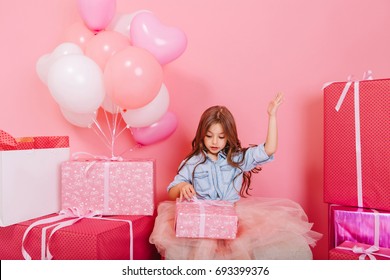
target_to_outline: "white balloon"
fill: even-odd
[[[93,60],[86,56],[82,55],[73,54],[59,57],[49,69],[47,82],[49,90],[53,97],[60,107],[72,112],[81,114],[93,112],[99,108],[104,99],[105,94],[102,70],[100,68]]]
[[[38,60],[36,64],[36,71],[41,81],[45,84],[47,83],[47,74],[50,67],[50,58],[51,54],[44,54],[46,55],[42,55]]]
[[[97,117],[97,111],[90,113],[81,114],[70,111],[63,108],[60,108],[61,111],[65,119],[72,124],[79,127],[86,127],[90,128],[95,122]]]
[[[129,127],[145,127],[151,125],[156,122],[164,116],[168,109],[169,103],[169,94],[166,87],[163,83],[159,92],[155,98],[149,103],[143,107],[135,109],[123,111],[121,113],[124,120]]]
[[[59,45],[50,53],[44,55],[39,58],[36,64],[36,71],[41,81],[46,84],[47,82],[47,78],[48,72],[52,64],[59,58],[66,55],[75,54],[83,54],[83,52],[81,48],[77,45],[73,43],[67,42],[66,42]]]
[[[83,54],[83,51],[77,44],[69,42],[64,42],[56,47],[51,54],[52,63],[53,62],[58,58],[65,55],[76,54]]]

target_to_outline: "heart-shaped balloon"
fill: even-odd
[[[147,50],[153,54],[162,66],[163,65],[169,63],[179,57],[184,51],[187,45],[187,38],[184,32],[178,28],[174,27],[170,27],[163,24],[157,19],[153,13],[149,12],[142,12],[135,15],[131,23],[130,30],[130,38],[133,45]]]
[[[80,14],[86,26],[91,30],[95,31],[99,31],[105,29],[114,17],[116,10],[116,0],[78,0],[77,2]]]
[[[176,130],[178,121],[176,115],[173,113],[168,111],[160,120],[153,124],[147,127],[131,128],[131,131],[135,141],[142,145],[150,145],[155,143],[166,139]]]

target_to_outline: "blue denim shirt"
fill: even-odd
[[[238,168],[236,168],[228,164],[225,153],[221,152],[218,155],[218,159],[215,161],[208,157],[206,153],[204,155],[206,158],[206,162],[198,164],[204,160],[203,155],[196,155],[191,158],[180,171],[169,185],[168,190],[179,183],[184,182],[191,183],[194,187],[198,198],[204,199],[223,200],[234,202],[240,199],[239,191],[240,191],[243,180],[243,171],[249,171],[258,166],[273,160],[273,155],[269,157],[264,150],[264,144],[253,147],[251,147],[246,151],[245,159],[241,166],[242,171]],[[232,158],[235,162],[239,161],[244,155],[240,154]],[[195,167],[194,181],[192,183],[192,175]],[[184,160],[181,164],[184,164]],[[234,179],[236,175],[238,177]]]

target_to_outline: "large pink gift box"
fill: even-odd
[[[390,79],[380,79],[351,82],[334,82],[324,88],[324,201],[328,203],[377,209],[390,210],[390,150],[389,146],[390,140]]]
[[[175,225],[177,237],[203,238],[222,239],[234,239],[236,236],[238,224],[238,217],[235,211],[234,203],[223,201],[202,200],[188,201],[182,201],[176,200],[176,223]]]
[[[138,160],[125,160],[121,161],[99,160],[87,160],[67,161],[62,163],[61,168],[61,197],[62,209],[71,208],[77,208],[80,212],[93,211],[99,211],[104,215],[153,215],[154,211],[155,193],[155,161],[150,159],[140,159]]]
[[[390,248],[390,212],[382,210],[354,207],[331,205],[330,208],[330,230],[329,234],[330,248],[338,247],[342,243],[346,241],[356,242],[371,245],[376,245],[385,248]]]

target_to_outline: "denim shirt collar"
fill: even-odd
[[[218,154],[218,156],[217,161],[224,160],[225,160],[227,156],[226,155],[223,151],[220,151]],[[213,158],[212,160],[204,149],[203,152],[206,158],[208,158],[210,160],[214,161]]]

